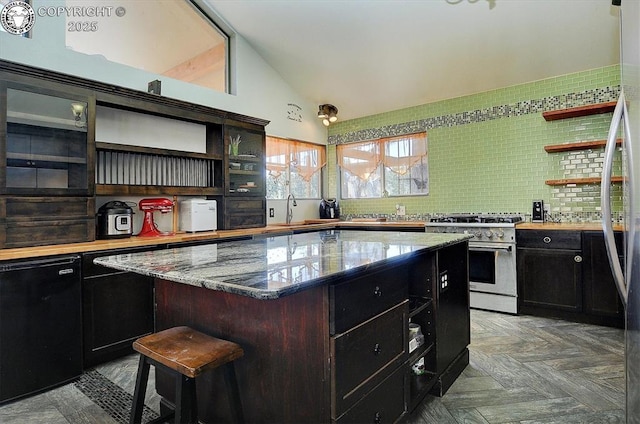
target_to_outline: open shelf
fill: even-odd
[[[596,140],[592,141],[586,141],[571,143],[551,145],[544,146],[545,151],[549,153],[563,152],[568,151],[585,150],[605,147],[607,140]],[[622,139],[616,139],[616,146],[622,146]]]
[[[555,186],[559,185],[576,184],[580,185],[581,184],[601,184],[601,178],[595,177],[593,178],[580,178],[566,179],[546,180],[545,183],[546,185]],[[619,183],[624,181],[624,177],[620,176],[614,176],[610,179],[612,183]]]
[[[410,296],[410,302],[409,309],[410,307],[409,317],[415,316],[422,311],[428,308],[432,304],[433,300],[429,298],[418,296]]]
[[[546,121],[550,121],[571,118],[612,112],[615,108],[617,102],[614,101],[608,102],[589,105],[571,108],[543,112],[542,115]]]

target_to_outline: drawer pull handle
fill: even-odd
[[[376,412],[374,418],[374,424],[380,424],[382,422],[382,418],[380,412]]]
[[[373,349],[374,356],[375,355],[377,355],[381,353],[381,347],[379,343],[376,343]]]
[[[575,257],[574,255],[574,260],[577,264],[578,263],[582,262],[582,257],[580,255],[576,255]]]
[[[373,293],[375,297],[381,297],[382,295],[382,294],[381,290],[379,286],[376,286]]]
[[[543,238],[543,242],[547,244],[551,242],[551,238],[547,236]]]

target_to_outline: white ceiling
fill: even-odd
[[[207,0],[222,18],[238,33],[302,96],[317,104],[332,103],[339,109],[338,118],[345,120],[490,90],[619,63],[618,12],[609,0],[278,0]]]

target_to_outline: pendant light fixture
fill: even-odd
[[[319,106],[318,118],[321,119],[324,125],[327,126],[337,121],[337,117],[338,109],[334,105],[328,104],[324,104]]]

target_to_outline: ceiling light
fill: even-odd
[[[322,119],[323,125],[327,126],[337,121],[337,117],[338,109],[334,105],[328,104],[324,104],[319,106],[318,118]]]

